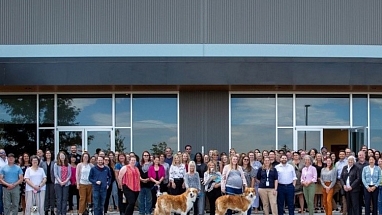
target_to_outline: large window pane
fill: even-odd
[[[4,96],[0,96],[0,147],[5,149],[6,153],[13,153],[17,155],[23,152],[36,152],[36,132],[37,124],[36,126],[37,118],[37,99],[35,95],[11,95],[7,96],[3,95]]]
[[[321,136],[321,131],[299,131],[297,132],[298,144],[298,149],[309,150],[313,148],[318,149],[320,148]]]
[[[292,151],[293,149],[293,129],[278,129],[278,149],[283,149],[287,151],[288,150]]]
[[[53,127],[54,125],[54,95],[39,95],[39,126],[42,127]]]
[[[239,152],[247,152],[257,148],[262,150],[267,149],[274,149],[276,144],[276,134],[275,130],[276,128],[275,121],[276,114],[275,95],[232,95],[231,102],[231,140],[232,146]]]
[[[106,153],[111,150],[111,131],[87,131],[87,150],[91,155],[95,154],[97,149],[100,149]]]
[[[366,128],[368,121],[368,117],[367,112],[368,114],[367,107],[368,109],[367,99],[367,95],[353,95],[352,105],[353,115],[353,126],[365,126]]]
[[[116,95],[115,98],[115,111],[116,117],[115,122],[117,127],[130,127],[130,118],[131,120],[130,113],[131,115],[130,107],[131,101],[130,94],[123,94],[121,95]]]
[[[139,155],[145,150],[152,149],[152,144],[157,144],[165,141],[170,148],[176,149],[178,140],[177,133],[177,95],[133,95],[133,111],[132,109],[133,116],[133,151]]]
[[[370,147],[376,149],[381,149],[382,147],[382,95],[371,95],[370,98]]]
[[[55,151],[55,145],[54,132],[55,134],[54,129],[40,129],[39,132],[39,149],[41,149],[45,151],[48,149],[52,151],[53,154]]]
[[[61,126],[112,126],[112,102],[111,95],[58,95],[58,125]]]
[[[317,125],[340,126],[350,126],[350,102],[349,95],[296,95],[296,124],[301,126],[302,125]]]
[[[293,99],[292,95],[278,95],[277,101],[278,105],[278,126],[293,126]]]
[[[126,153],[131,151],[131,144],[130,140],[131,138],[130,129],[116,128],[115,131],[115,151],[123,152],[127,152]]]

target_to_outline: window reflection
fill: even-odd
[[[130,94],[123,94],[121,95],[116,95],[115,98],[115,112],[116,116],[115,121],[117,127],[130,127],[130,113],[131,115],[130,107],[131,101]]]
[[[54,95],[39,95],[39,121],[40,127],[54,127]]]
[[[165,141],[168,146],[176,150],[178,141],[177,132],[177,95],[133,95],[133,126],[132,124],[133,131],[133,151],[139,155],[145,150],[152,149],[152,144],[157,144]]]
[[[276,137],[275,127],[276,129],[275,120],[276,114],[275,95],[232,95],[231,102],[231,142],[233,147],[240,152],[247,152],[256,148],[261,149],[275,149]]]
[[[338,125],[346,126],[350,126],[350,100],[349,95],[296,95],[296,125],[317,125],[340,126]]]
[[[58,102],[57,100],[58,108],[58,125],[61,126],[112,126],[112,102],[111,95],[58,95]]]
[[[127,128],[128,129],[118,128],[116,129],[115,130],[115,151],[124,152],[128,153],[129,152],[131,151],[131,144],[130,139],[131,135],[130,133],[131,129]]]
[[[36,95],[0,95],[0,147],[5,149],[6,153],[13,153],[17,155],[22,152],[26,151],[31,152],[36,152],[36,136],[37,108],[37,100]]]
[[[278,95],[277,101],[278,107],[278,126],[293,126],[293,99],[292,95]]]
[[[368,113],[367,109],[368,109],[367,99],[367,95],[353,95],[352,105],[354,106],[352,107],[353,113],[353,126],[367,126],[368,124],[368,118],[367,113]]]
[[[54,129],[40,129],[39,132],[39,149],[41,149],[45,151],[48,149],[52,151],[53,152],[55,152],[54,142],[55,144],[54,137]]]
[[[87,151],[92,155],[95,154],[97,149],[100,149],[106,153],[107,152],[111,150],[111,131],[87,131],[87,141],[88,147]]]
[[[278,129],[278,149],[283,149],[287,151],[288,150],[292,151],[293,149],[293,129]]]
[[[379,149],[382,148],[382,95],[371,95],[370,98],[370,147]]]
[[[297,132],[298,144],[298,149],[311,150],[309,149],[316,148],[316,149],[320,148],[321,132],[319,131],[299,131]]]

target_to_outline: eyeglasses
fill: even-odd
[[[191,148],[186,148],[186,150],[191,150]]]
[[[250,159],[243,159],[243,161],[248,161]]]
[[[142,155],[145,156],[150,156],[146,154],[147,155]]]

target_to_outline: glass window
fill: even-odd
[[[70,152],[70,148],[72,145],[76,145],[77,149],[78,150],[82,151],[83,147],[82,148],[83,136],[83,131],[81,130],[77,130],[79,131],[59,131],[58,134],[59,144],[58,142],[59,147],[59,151],[63,151]]]
[[[296,95],[296,124],[301,126],[302,125],[317,125],[340,126],[350,126],[350,102],[349,95]]]
[[[353,126],[368,126],[368,112],[367,95],[353,95],[352,103],[353,119]]]
[[[21,152],[36,152],[36,132],[37,124],[36,126],[37,118],[37,100],[36,95],[2,95],[0,98],[0,147],[5,149],[6,153],[13,153],[18,154]]]
[[[124,152],[128,153],[129,152],[131,151],[131,132],[130,134],[131,129],[127,128],[116,128],[115,131],[115,151]]]
[[[39,95],[39,126],[42,127],[54,127],[54,95]]]
[[[52,151],[53,154],[55,151],[55,145],[54,132],[55,134],[54,129],[40,129],[39,132],[39,149],[41,149],[45,152],[48,149]],[[51,155],[54,156],[54,155],[55,154]]]
[[[298,144],[298,149],[309,150],[313,148],[320,149],[321,139],[321,131],[299,131],[297,132]]]
[[[87,150],[92,156],[95,152],[96,154],[97,149],[100,149],[106,153],[111,150],[111,131],[92,131],[88,130],[90,131],[86,131],[87,135]]]
[[[282,129],[278,129],[278,149],[283,149],[286,151],[290,150],[291,152],[293,149],[293,129],[286,129],[280,128]]]
[[[133,95],[133,111],[132,109],[133,117],[133,123],[132,127],[133,131],[133,151],[139,155],[145,150],[152,149],[152,145],[164,142],[170,147],[174,149],[178,148],[177,123],[177,95]]]
[[[130,113],[131,115],[130,107],[131,101],[130,94],[123,94],[121,95],[116,95],[115,98],[115,112],[116,116],[115,123],[116,127],[130,127],[130,118],[131,120]]]
[[[278,95],[277,101],[278,105],[277,109],[278,115],[278,126],[293,126],[293,96],[291,95]]]
[[[381,149],[382,147],[382,95],[371,95],[370,98],[370,148]]]
[[[58,125],[61,126],[112,126],[112,99],[111,95],[58,95],[57,107],[58,111]]]
[[[257,148],[261,150],[268,149],[274,149],[276,145],[276,131],[275,133],[276,125],[276,114],[275,95],[246,95],[232,95],[231,102],[231,145],[239,152],[247,152]]]

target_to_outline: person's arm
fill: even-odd
[[[317,181],[317,172],[316,168],[312,166],[314,168],[310,168],[313,176],[311,183],[316,183]]]
[[[186,189],[190,188],[189,187],[189,177],[188,172],[184,177],[184,184]]]
[[[198,173],[195,173],[198,180],[197,181],[197,186],[199,191],[201,191],[201,187],[200,178]]]
[[[71,166],[72,165],[68,164],[68,175],[66,180],[64,181],[65,185],[68,183],[71,177],[72,171],[71,170]]]
[[[224,194],[225,192],[225,187],[227,179],[227,175],[229,171],[228,168],[229,170],[229,165],[226,165],[223,169],[223,171],[221,172],[223,172],[220,185],[221,185],[221,190]]]
[[[355,172],[356,176],[355,180],[351,183],[351,187],[352,189],[360,185],[361,182],[362,184],[360,177],[359,178],[360,172],[359,174],[360,170],[357,166],[354,165],[353,168],[355,168]],[[368,188],[368,185],[367,186]]]
[[[123,181],[122,181],[127,169],[126,166],[123,166],[119,171],[117,179],[119,187],[120,188],[122,188],[122,185]]]
[[[301,174],[300,178],[301,184],[304,184],[305,180],[304,182],[304,177],[302,176],[306,175],[305,171],[306,173],[306,168],[303,168]]]
[[[326,169],[325,171],[325,169],[327,168],[322,168],[321,171],[321,179],[324,173],[325,174]],[[323,188],[327,188],[327,187],[322,179],[321,181],[320,179],[320,182],[323,187]]]
[[[296,178],[296,173],[293,166],[290,165],[292,171],[293,170],[292,172],[293,182],[292,181],[294,187],[295,185],[296,187],[297,176]]]
[[[367,173],[366,172],[368,168],[363,168],[362,173],[362,182],[365,188],[368,188],[368,185],[366,181],[366,175]]]
[[[55,180],[56,180],[61,184],[62,183],[61,178],[60,178],[58,173],[60,170],[59,166],[58,166],[56,162],[54,165],[54,174]]]
[[[77,165],[76,172],[76,182],[77,188],[79,188],[80,180],[81,176],[80,175],[82,167],[82,163],[80,163]]]
[[[374,185],[376,188],[378,187],[381,181],[381,169],[377,166],[375,167],[377,172],[377,178],[378,176],[377,181]]]
[[[172,165],[171,164],[169,171],[169,182],[172,183],[174,182],[175,172],[175,167]]]
[[[331,183],[329,187],[330,189],[334,187],[336,183],[337,177],[337,171],[334,167],[332,170],[331,177]]]
[[[94,185],[95,185],[97,180],[95,178],[94,168],[91,168],[90,171],[88,178],[89,181]]]
[[[238,167],[240,174],[241,172],[241,175],[242,183],[244,187],[248,187],[247,181],[244,174],[243,168],[240,166],[239,165],[239,169]]]

